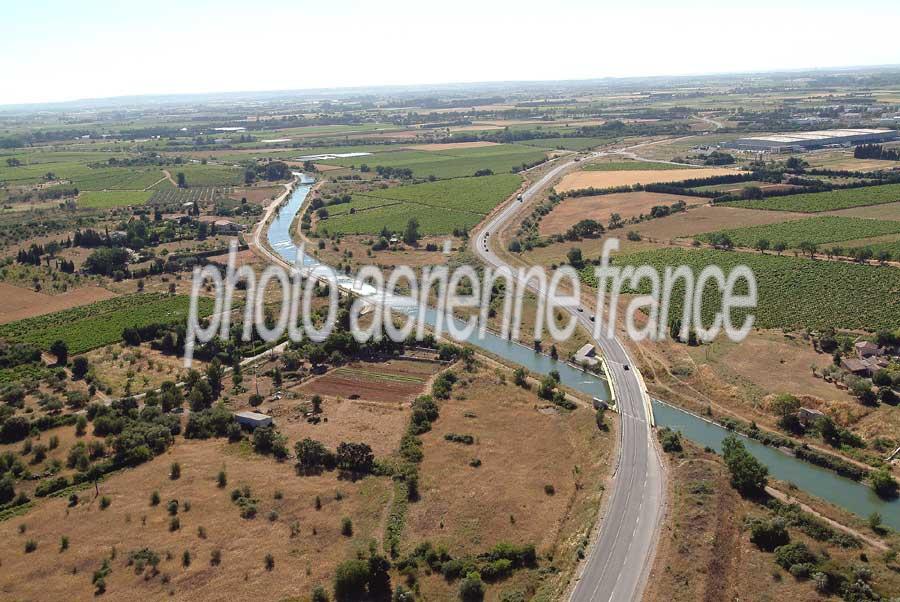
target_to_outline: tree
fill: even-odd
[[[0,478],[0,505],[6,504],[12,501],[15,497],[15,492],[14,487],[15,483],[12,472],[8,472]]]
[[[182,189],[187,187],[186,177],[183,172],[178,172],[176,175],[176,180],[178,188],[182,188]]]
[[[405,229],[403,239],[406,244],[415,245],[418,241],[420,237],[419,230],[419,221],[415,218],[410,218]]]
[[[870,476],[870,481],[875,492],[881,497],[887,499],[895,499],[898,495],[898,484],[892,475],[888,466],[882,466],[881,468],[872,472]]]
[[[368,561],[369,576],[368,583],[368,587],[369,597],[373,600],[386,601],[390,599],[391,595],[391,581],[389,573],[392,564],[383,556],[379,554],[373,554]]]
[[[723,440],[723,456],[731,475],[731,485],[746,497],[758,497],[763,495],[767,482],[768,469],[749,453],[743,444],[734,434],[730,434]]]
[[[223,388],[223,383],[225,375],[225,370],[218,358],[214,358],[207,368],[206,373],[207,381],[211,390],[212,398],[210,401],[217,399],[220,395]]]
[[[460,599],[464,602],[480,602],[484,599],[485,589],[480,574],[476,572],[470,572],[460,584],[459,593]]]
[[[95,250],[91,254],[85,261],[84,266],[85,270],[91,273],[100,275],[111,276],[117,272],[125,272],[129,256],[127,251],[123,248],[117,247],[103,247]]]
[[[779,241],[774,244],[772,248],[776,253],[780,256],[786,248],[787,248],[785,243]]]
[[[572,247],[567,253],[567,260],[570,265],[576,269],[581,269],[584,265],[584,263],[581,249],[576,247]]]
[[[77,356],[79,357],[74,358],[72,368],[72,374],[75,379],[80,379],[85,377],[88,372],[89,368],[89,363],[86,357],[82,356]]]
[[[754,248],[762,253],[769,249],[770,245],[769,241],[766,239],[760,239],[755,243]]]
[[[807,241],[803,241],[799,243],[798,248],[800,251],[807,255],[812,259],[818,251],[818,246],[811,242]]]
[[[781,546],[788,544],[790,540],[784,519],[779,518],[775,518],[771,520],[753,520],[750,530],[751,534],[750,541],[756,545],[763,551],[770,552]]]
[[[64,366],[67,364],[68,352],[68,347],[66,342],[62,340],[56,340],[50,346],[49,350],[57,359],[57,365]]]
[[[369,566],[367,562],[357,559],[343,561],[335,570],[334,583],[334,594],[336,602],[355,602],[366,598],[366,590],[369,580]]]
[[[371,472],[374,462],[374,455],[370,446],[363,443],[353,443],[343,442],[338,446],[336,456],[337,466],[342,469],[355,473],[366,473]]]
[[[333,465],[335,461],[334,457],[321,442],[309,438],[305,438],[295,444],[295,452],[297,459],[297,466],[298,470],[304,473],[309,474],[317,472],[329,464]]]

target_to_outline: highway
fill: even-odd
[[[610,373],[620,416],[620,451],[610,495],[604,507],[599,528],[570,597],[572,602],[603,601],[628,601],[641,599],[656,543],[656,534],[663,514],[664,484],[662,464],[653,440],[649,416],[649,401],[640,376],[623,345],[615,338],[602,337],[593,341],[602,353]],[[491,233],[495,233],[521,213],[531,199],[564,172],[577,164],[572,160],[564,160],[526,190],[521,201],[514,199],[488,220],[473,239],[473,249],[486,263],[496,267],[506,265],[512,269],[490,246]],[[589,334],[594,329],[587,313],[568,309]],[[532,282],[528,284],[538,295],[543,293]]]

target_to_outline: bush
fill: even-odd
[[[350,537],[353,535],[353,528],[352,521],[349,517],[342,518],[341,528],[341,532],[343,536]]]
[[[25,553],[31,553],[37,550],[37,542],[34,540],[30,539],[26,541],[25,546]]]
[[[658,431],[658,438],[664,452],[669,453],[677,453],[683,451],[683,448],[680,437],[680,433],[672,430],[667,427],[664,427]]]
[[[480,573],[473,572],[468,574],[464,580],[460,583],[459,594],[460,599],[464,602],[479,602],[484,599],[485,589]]]
[[[342,563],[335,569],[334,584],[334,593],[336,602],[354,602],[361,599],[365,599],[367,586],[370,574],[368,563],[362,560],[356,559],[352,559]]]
[[[788,544],[790,541],[784,519],[776,518],[768,521],[762,520],[757,520],[753,521],[750,528],[751,534],[750,541],[762,550],[770,552],[781,546]]]
[[[178,462],[174,462],[171,464],[169,476],[171,480],[176,480],[180,478],[181,474],[181,467]]]
[[[723,440],[723,455],[731,475],[731,485],[744,496],[751,497],[758,497],[763,494],[767,483],[768,469],[753,457],[746,449],[743,444],[735,435],[731,434]]]
[[[807,563],[812,565],[816,564],[817,560],[813,553],[807,547],[803,542],[796,542],[780,546],[775,549],[775,560],[778,565],[787,570],[794,565]]]

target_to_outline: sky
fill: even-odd
[[[490,81],[549,80],[783,70],[900,63],[900,48],[891,29],[900,23],[900,3],[895,0],[815,0],[732,2],[717,0],[633,0],[629,2],[598,0],[477,0],[367,0],[268,0],[256,3],[243,0],[159,0],[152,2],[92,0],[35,0],[16,2],[4,0],[0,5],[0,20],[5,26],[0,41],[0,56],[4,56],[0,88],[0,105],[132,95],[219,92]]]

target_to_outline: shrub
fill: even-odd
[[[353,528],[352,521],[349,517],[342,518],[341,531],[342,535],[349,537],[353,536]]]
[[[102,496],[100,500],[99,506],[101,510],[104,510],[110,506],[111,502],[110,498],[106,496]]]
[[[221,563],[221,550],[217,548],[213,550],[212,549],[210,562],[211,566],[219,566]]]
[[[775,560],[778,565],[787,570],[793,565],[809,563],[815,565],[817,560],[813,553],[809,551],[806,545],[801,542],[796,542],[780,546],[775,549]]]
[[[181,468],[180,463],[176,462],[172,462],[170,469],[170,474],[169,472],[170,479],[175,480],[179,479],[181,475]]]
[[[464,602],[479,602],[484,599],[485,589],[480,573],[474,572],[470,572],[460,584],[459,591],[459,597]]]
[[[370,575],[369,566],[367,562],[357,559],[343,561],[335,570],[334,583],[334,593],[336,602],[353,602],[361,599],[365,599],[367,587]]]
[[[757,520],[753,521],[750,528],[751,534],[750,541],[762,550],[770,552],[781,546],[788,544],[790,541],[784,519],[776,518],[768,521],[762,520]]]
[[[151,494],[150,499],[150,504],[151,506],[155,506],[159,504],[161,500],[160,495],[158,491],[154,490]]]
[[[37,550],[37,543],[34,539],[30,539],[26,541],[25,546],[25,553],[31,553]]]
[[[677,453],[683,450],[679,432],[671,430],[667,427],[664,427],[658,431],[658,438],[664,452],[669,453]]]

